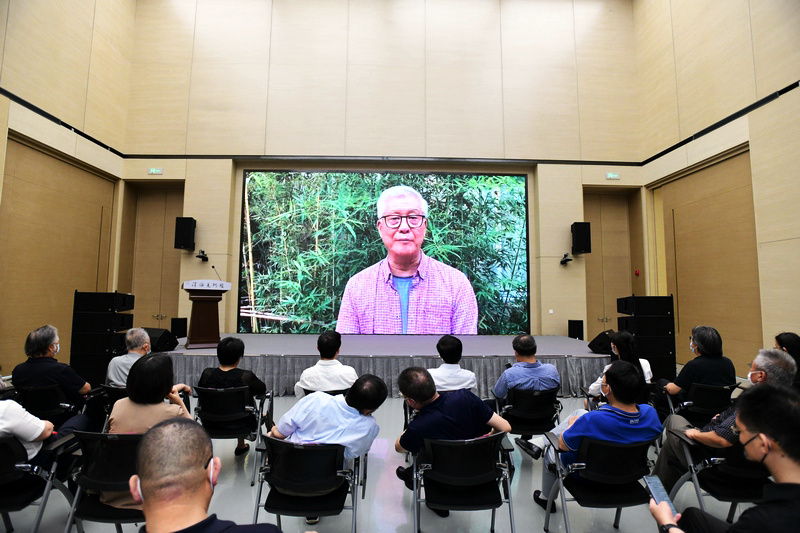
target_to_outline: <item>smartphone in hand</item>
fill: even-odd
[[[678,514],[667,492],[658,476],[654,475],[649,475],[644,477],[647,488],[657,505],[663,501],[667,501],[674,516],[674,515]]]

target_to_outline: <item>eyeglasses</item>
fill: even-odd
[[[379,217],[379,220],[383,220],[386,226],[391,229],[399,228],[404,218],[410,228],[415,229],[421,227],[426,219],[424,215],[413,214],[411,215],[391,215]]]
[[[744,430],[740,429],[736,424],[733,424],[730,429],[731,429],[734,434],[734,435],[738,437]],[[753,436],[744,443],[743,442],[743,447],[746,447],[747,445],[758,437],[759,433],[756,432]]]

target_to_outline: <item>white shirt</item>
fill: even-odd
[[[26,450],[29,459],[32,459],[40,450],[42,446],[42,441],[36,442],[33,441],[41,435],[45,428],[45,422],[29,413],[21,406],[13,400],[0,401],[0,436],[14,436],[22,443]]]
[[[294,387],[295,394],[298,398],[305,395],[304,389],[316,391],[329,391],[346,389],[351,387],[354,382],[358,379],[358,375],[353,367],[345,365],[334,359],[320,359],[314,366],[306,369],[302,372],[300,379]]]
[[[434,381],[437,391],[450,391],[462,389],[469,389],[477,393],[476,375],[471,371],[462,368],[457,364],[449,364],[445,363],[436,368],[428,369]]]
[[[599,376],[595,382],[591,384],[588,390],[590,396],[599,396],[601,393],[601,385],[603,376],[610,366],[610,364],[604,367],[603,373]],[[644,375],[644,379],[646,383],[651,383],[652,377],[651,367],[649,361],[645,359],[638,359]]]

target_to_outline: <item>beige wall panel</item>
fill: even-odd
[[[95,40],[99,38],[105,41],[104,45],[115,49],[121,53],[128,62],[132,61],[134,57],[134,35],[137,4],[137,0],[103,0],[95,2],[94,24]],[[93,46],[98,44],[93,40]]]
[[[581,171],[582,181],[583,185],[600,186],[606,186],[610,188],[626,188],[636,186],[644,185],[642,167],[634,166],[594,165],[581,165]],[[609,180],[605,177],[608,172],[619,174],[620,180]]]
[[[632,273],[630,269],[631,260],[630,251],[630,237],[628,203],[627,195],[609,194],[601,196],[602,216],[602,259],[604,263],[603,276],[604,290],[605,316],[613,319],[617,316],[616,309],[616,302],[617,298],[631,295],[631,281]],[[613,321],[608,323],[612,329],[616,329]]]
[[[8,130],[10,101],[7,97],[0,96],[0,202],[2,202],[2,195],[3,181],[5,173],[6,159],[6,151],[8,139]],[[2,9],[2,5],[0,5],[0,9]]]
[[[637,190],[628,194],[629,210],[630,252],[631,260],[630,264],[631,292],[637,295],[649,295],[647,279],[648,279],[647,256],[646,252],[645,211],[644,205],[645,190]],[[640,272],[636,275],[636,270]]]
[[[133,59],[137,63],[166,63],[187,65],[191,62],[194,42],[197,0],[136,0],[136,9],[134,53]]]
[[[762,330],[763,339],[762,346],[769,347],[774,346],[774,337],[779,333],[786,331],[798,332],[800,321],[800,314],[797,303],[800,299],[800,283],[798,283],[798,265],[800,265],[800,237],[776,242],[763,242],[758,244],[758,256],[761,274]]]
[[[501,2],[502,52],[505,156],[511,158],[555,158],[576,159],[580,157],[577,87],[573,14],[572,4],[567,2],[532,2],[516,0]]]
[[[352,64],[347,69],[346,141],[345,155],[366,156],[419,156],[425,153],[425,74],[424,63],[417,65],[398,65],[387,71],[384,65]]]
[[[125,159],[123,162],[123,177],[127,180],[156,180],[161,181],[184,180],[186,176],[187,159]],[[159,168],[163,169],[163,174],[152,176],[147,174],[149,168]]]
[[[681,138],[686,138],[751,103],[756,100],[755,81],[748,0],[730,0],[723,2],[697,2],[693,0],[674,0],[672,6]]]
[[[670,175],[688,166],[688,159],[686,147],[682,146],[655,160],[642,167],[642,178],[644,183],[648,184],[663,177]]]
[[[107,173],[115,177],[122,177],[123,165],[123,158],[104,148],[82,137],[76,137],[75,157],[81,161]]]
[[[597,194],[585,194],[584,199],[584,216],[583,220],[590,223],[592,247],[592,253],[582,256],[585,266],[587,307],[586,322],[586,339],[592,339],[600,332],[608,329],[604,320],[605,314],[603,271],[603,241],[601,237],[602,231],[601,212],[601,196]]]
[[[468,2],[453,0],[441,0],[426,3],[426,105],[427,157],[504,157],[503,137],[502,76],[500,26],[500,14],[497,2],[485,0],[472,0]]]
[[[543,335],[557,335],[566,336],[568,332],[568,320],[585,320],[586,314],[585,272],[582,258],[574,261],[567,267],[560,266],[558,260],[547,259],[542,261],[540,290],[541,298],[541,332],[537,333]]]
[[[347,58],[348,0],[273,0],[270,60],[270,66],[279,65],[312,65],[327,66],[333,69],[344,69]]]
[[[127,119],[131,63],[122,50],[108,46],[98,31],[95,31],[91,57],[86,105],[85,133],[118,150],[124,149],[125,127]]]
[[[68,2],[57,0],[44,0],[39,2],[12,2],[9,11],[2,72],[0,78],[3,88],[48,111],[76,128],[83,129],[91,48],[94,0],[79,0]]]
[[[346,86],[345,69],[335,65],[318,65],[311,68],[307,65],[273,65],[270,69],[269,93],[267,115],[266,153],[273,155],[340,155],[344,152],[345,138],[344,124],[345,119]]]
[[[272,2],[261,0],[227,0],[223,2],[216,0],[197,0],[196,26],[192,61],[198,63],[220,63],[225,64],[230,62],[266,66],[269,62],[270,27]]]
[[[0,72],[2,72],[2,65],[4,57],[4,51],[6,38],[8,15],[10,0],[0,0]]]
[[[636,160],[639,155],[639,132],[633,125],[638,124],[638,110],[631,103],[636,101],[636,69],[634,57],[633,17],[631,3],[626,0],[580,0],[575,3],[575,29],[580,126],[581,158],[591,160]]]
[[[713,131],[686,145],[687,161],[688,165],[692,165],[714,156],[734,147],[747,142],[749,138],[749,125],[747,117],[742,117],[720,128]]]
[[[425,154],[425,16],[424,2],[420,0],[401,3],[359,0],[350,2],[349,11],[347,57],[346,145],[345,155],[421,156]]]
[[[795,0],[771,0],[767,2],[757,1],[749,3],[752,29],[753,51],[755,63],[757,95],[760,99],[800,79],[800,3]]]
[[[232,61],[227,63],[194,63],[192,67],[186,152],[190,154],[262,154],[264,147],[267,106],[267,69],[265,65],[247,64]]]
[[[800,238],[800,218],[797,207],[800,203],[800,182],[798,175],[800,158],[800,89],[796,89],[773,102],[755,111],[750,115],[752,175],[756,225],[759,243],[776,242],[788,239]],[[784,285],[784,281],[767,274],[772,265],[761,260],[762,284],[773,283]],[[800,287],[800,275],[791,278]],[[796,328],[800,329],[800,319]]]
[[[9,119],[8,124],[9,130],[14,131],[39,142],[53,149],[69,155],[75,155],[77,134],[13,102],[9,106]]]
[[[126,133],[126,154],[184,154],[186,146],[186,130],[190,91],[191,63],[145,63],[135,62],[132,67],[129,106],[129,116]]]

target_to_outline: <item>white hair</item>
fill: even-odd
[[[427,217],[428,211],[428,204],[427,202],[420,193],[411,187],[403,185],[391,187],[383,191],[379,197],[377,203],[377,215],[380,219],[384,215],[387,203],[390,199],[399,198],[412,198],[418,200],[420,204],[421,214]]]

